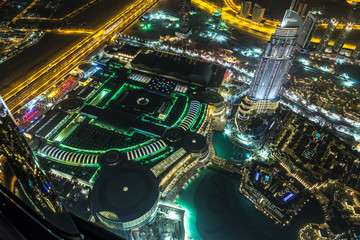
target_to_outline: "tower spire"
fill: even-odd
[[[282,24],[278,25],[275,32],[266,46],[263,54],[259,60],[258,66],[248,94],[242,101],[239,107],[235,122],[239,130],[249,128],[243,127],[243,123],[246,125],[249,119],[261,113],[271,114],[275,112],[279,104],[280,96],[280,91],[290,69],[294,54],[299,29],[302,27],[302,20],[298,13],[290,10],[286,10]],[[247,134],[250,134],[248,130]]]
[[[296,0],[292,0],[289,10],[294,10],[295,4],[296,4]]]

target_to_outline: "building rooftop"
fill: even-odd
[[[136,219],[142,216],[150,210],[156,205],[159,195],[158,182],[153,173],[148,169],[136,163],[124,160],[113,166],[106,166],[101,169],[100,175],[94,184],[91,194],[91,199],[94,211],[100,214],[105,218],[111,221],[122,222],[128,222]]]
[[[151,52],[147,53],[141,53],[136,56],[131,63],[131,66],[135,68],[140,70],[151,71],[159,74],[170,75],[188,82],[204,86],[212,86],[214,85],[219,86],[223,80],[226,69],[221,67],[204,62],[198,61],[184,57],[158,52]]]
[[[224,101],[224,99],[219,93],[211,91],[202,91],[195,95],[195,98],[201,100],[199,101],[204,102],[210,105],[217,106],[223,103]]]
[[[104,52],[108,54],[117,54],[129,56],[135,56],[141,49],[141,47],[138,47],[126,44],[127,45],[109,45],[104,48]]]
[[[206,149],[207,145],[207,141],[205,137],[199,134],[191,132],[187,132],[183,137],[183,145],[185,149],[191,152],[198,153]]]

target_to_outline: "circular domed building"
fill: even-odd
[[[183,137],[182,140],[183,148],[190,152],[194,155],[198,155],[202,158],[204,159],[207,155],[209,151],[207,150],[209,150],[206,137],[200,134],[192,132],[186,132]]]
[[[204,102],[209,105],[214,106],[214,114],[220,113],[224,108],[225,106],[224,98],[219,93],[211,91],[206,90],[198,93],[195,95],[195,99],[197,99],[202,102]]]
[[[92,209],[98,220],[108,227],[115,230],[127,230],[137,228],[148,222],[156,212],[158,204],[159,194],[159,185],[155,176],[150,170],[134,162],[126,161],[116,157],[116,152],[112,152],[103,158],[106,162],[107,167],[102,168],[99,176],[95,182],[90,195]]]
[[[182,138],[185,132],[183,129],[179,128],[170,128],[166,130],[166,131],[163,135],[163,139],[169,144],[173,145],[181,141]]]
[[[69,98],[60,102],[60,107],[63,111],[68,112],[73,112],[80,109],[83,106],[84,102],[84,101],[78,98]]]

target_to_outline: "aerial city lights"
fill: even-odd
[[[149,0],[133,0],[125,3],[108,0],[70,1],[0,1],[0,214],[5,223],[0,239],[121,239],[150,240],[177,239],[296,239],[304,240],[331,239],[360,239],[360,84],[360,1],[328,1],[325,6],[322,1],[296,0],[267,4],[261,1]]]

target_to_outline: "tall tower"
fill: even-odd
[[[180,13],[179,11],[180,19],[180,24],[179,28],[180,32],[185,34],[189,32],[189,20],[190,10],[191,0],[180,0]]]
[[[279,103],[279,92],[282,85],[288,74],[292,62],[298,34],[299,30],[302,26],[302,19],[294,10],[287,10],[281,24],[277,26],[276,30],[267,44],[264,52],[259,61],[257,69],[248,94],[240,104],[238,113],[236,118],[237,126],[241,120],[247,119],[253,115],[259,113],[271,113],[275,111]]]
[[[360,42],[359,42],[356,47],[354,51],[352,52],[351,57],[353,60],[357,60],[359,58],[360,54]]]
[[[260,23],[262,20],[266,9],[261,7],[259,4],[255,3],[255,5],[254,5],[251,19],[253,22]]]
[[[335,43],[333,50],[336,52],[340,52],[343,46],[348,38],[353,28],[353,23],[347,23],[343,28],[339,37]]]
[[[323,13],[322,9],[311,9],[307,14],[304,23],[301,33],[298,38],[297,42],[300,48],[302,49],[306,49],[308,48],[312,38],[319,23],[320,17]]]
[[[66,236],[65,240],[70,236],[78,235],[78,231],[60,200],[42,171],[38,166],[35,160],[36,158],[32,152],[25,139],[16,125],[12,116],[0,95],[0,159],[1,173],[0,184],[15,196],[14,199],[19,199],[31,209],[30,214],[41,223],[47,222],[46,226],[52,231],[56,229]]]
[[[243,1],[241,4],[240,13],[239,11],[238,17],[246,19],[249,16],[251,9],[252,2],[250,1]]]
[[[318,46],[318,50],[321,52],[323,52],[327,47],[328,43],[329,43],[334,32],[338,24],[338,22],[334,17],[329,23],[325,32]]]

